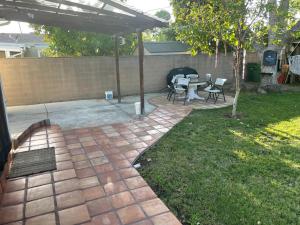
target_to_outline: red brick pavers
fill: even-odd
[[[176,108],[170,107],[166,108],[160,107],[145,118],[128,123],[111,125],[107,126],[63,131],[57,126],[53,126],[42,129],[32,135],[17,151],[27,151],[50,146],[55,148],[58,170],[12,180],[8,180],[0,210],[0,224],[50,225],[54,224],[69,225],[74,224],[97,225],[174,225],[181,224],[151,189],[132,164],[141,153],[161,137],[190,112],[190,107]]]

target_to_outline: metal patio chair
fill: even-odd
[[[177,74],[179,75],[175,75],[172,80],[170,85],[168,85],[169,92],[168,93],[167,98],[170,102],[172,96],[175,92],[175,89],[174,89],[177,82],[179,78],[183,78],[186,76],[183,74]]]
[[[184,101],[184,105],[185,105],[187,98],[188,91],[190,79],[186,78],[179,78],[177,81],[177,82],[174,87],[174,92],[173,103],[174,103],[177,96],[177,99],[179,95],[184,95],[183,97]]]
[[[187,77],[186,78],[190,79],[191,82],[195,82],[199,80],[199,75],[197,74],[189,74],[185,76]]]
[[[199,80],[200,84],[197,89],[198,95],[199,93],[199,92],[208,87],[212,85],[213,84],[212,79],[212,75],[210,74],[206,74],[205,76],[205,80],[203,79],[204,80],[200,81]]]
[[[205,91],[209,93],[207,98],[206,101],[206,102],[210,99],[214,99],[214,100],[215,105],[220,95],[223,95],[224,102],[226,102],[225,94],[224,93],[224,89],[223,87],[227,79],[217,78],[214,84],[209,85],[208,87],[204,89]]]

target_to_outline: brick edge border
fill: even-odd
[[[12,148],[8,155],[7,161],[5,164],[4,168],[0,177],[0,203],[2,200],[3,195],[6,185],[7,178],[6,180],[6,178],[11,167],[15,150],[35,131],[36,130],[43,127],[50,126],[51,124],[49,119],[48,119],[37,122],[31,125],[23,132],[16,138],[12,139]]]

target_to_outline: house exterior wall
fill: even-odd
[[[104,98],[104,92],[108,90],[113,90],[116,96],[115,59],[112,57],[75,57],[73,58],[33,58],[11,59],[0,59],[0,74],[2,78],[7,105],[11,106],[73,100],[99,98]],[[227,78],[231,82],[233,77],[232,62],[232,56],[228,56],[220,55],[219,64],[215,69],[215,56],[199,55],[195,57],[184,55],[169,55],[165,56],[145,56],[144,65],[145,92],[154,92],[162,90],[166,87],[166,76],[170,70],[174,68],[187,66],[196,69],[203,78],[206,73],[211,73],[215,77]],[[120,57],[121,95],[131,95],[139,93],[139,78],[138,59],[136,56]]]
[[[32,44],[18,44],[4,43],[0,43],[0,52],[4,52],[4,55],[0,55],[0,58],[13,58],[12,56],[17,53],[20,53],[20,56],[17,57],[41,57],[41,51],[47,48],[49,46],[46,44],[36,44],[38,45]]]

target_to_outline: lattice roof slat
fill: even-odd
[[[142,30],[151,29],[155,27],[162,27],[167,25],[166,21],[147,15],[124,4],[118,1],[112,0],[0,0],[0,18],[3,18],[7,20],[13,20],[27,22],[35,24],[58,26],[67,29],[74,29],[84,31],[112,34],[132,33],[137,30]]]

